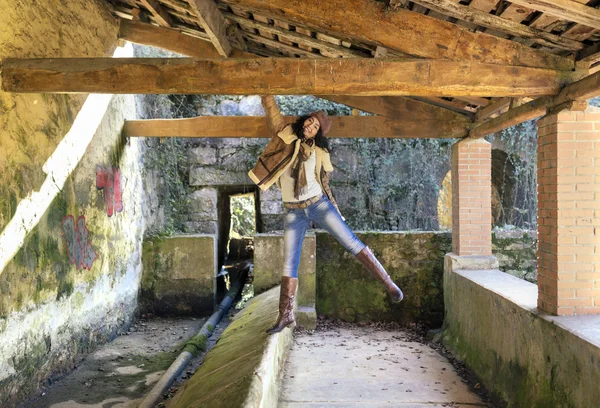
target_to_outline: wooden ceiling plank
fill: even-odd
[[[262,36],[269,39],[275,40],[276,36],[272,33],[262,29],[263,28],[258,28],[258,33]],[[253,16],[254,20],[265,25],[268,25],[269,20],[265,17],[261,15],[255,13]]]
[[[253,34],[243,30],[241,35],[246,38],[255,42],[276,48],[278,48],[282,50],[290,53],[302,55],[309,58],[324,58],[319,54],[313,53],[305,50],[298,47],[287,45],[276,40],[272,40],[259,35]]]
[[[211,42],[184,34],[179,30],[171,28],[159,27],[146,23],[130,21],[122,19],[120,23],[119,38],[139,44],[148,45],[161,48],[192,57],[207,59],[216,58],[222,58]],[[256,58],[253,54],[234,49],[231,55],[236,58]]]
[[[364,111],[392,118],[416,118],[452,121],[470,121],[470,116],[457,113],[453,111],[410,98],[388,96],[372,97],[323,95],[322,98],[354,108]]]
[[[464,101],[470,104],[482,107],[486,107],[487,106],[492,102],[488,99],[480,97],[468,96],[459,96],[454,98],[459,100]]]
[[[161,25],[165,27],[170,27],[173,23],[172,19],[168,13],[160,4],[157,0],[139,0],[140,2],[151,14],[159,23]]]
[[[195,13],[200,22],[201,26],[206,32],[220,55],[227,57],[231,54],[233,48],[227,36],[226,22],[221,12],[213,0],[187,0],[187,2]]]
[[[159,119],[126,121],[123,130],[125,137],[181,137],[192,138],[203,137],[210,138],[233,137],[258,138],[270,138],[271,134],[263,117],[242,116],[236,117],[205,116],[196,118],[176,119]],[[335,138],[454,138],[463,137],[468,134],[468,122],[463,122],[428,120],[405,118],[398,120],[377,116],[329,116],[332,120],[332,126],[327,136]],[[297,117],[283,117],[290,122],[294,121]]]
[[[258,10],[275,18],[283,18],[295,24],[336,36],[341,36],[360,41],[374,43],[410,55],[426,58],[439,58],[460,61],[474,61],[498,64],[512,64],[524,66],[559,69],[568,71],[574,69],[574,63],[569,59],[551,54],[544,53],[517,43],[483,33],[472,33],[453,24],[400,8],[393,11],[386,11],[384,3],[372,1],[344,0],[334,0],[315,2],[307,2],[300,0],[272,0],[268,2],[261,0],[226,0],[225,3],[239,6],[249,10]]]
[[[290,45],[294,42],[305,45],[312,49],[312,47],[324,50],[342,57],[350,58],[364,56],[364,54],[358,53],[341,46],[335,46],[329,42],[325,42],[314,38],[284,29],[259,22],[242,18],[229,13],[224,13],[224,17],[229,20],[254,29],[257,29],[261,32],[278,35],[280,41],[287,40],[285,44]]]
[[[296,32],[297,32],[304,35],[308,37],[311,37],[311,31],[305,28],[301,27],[296,27]],[[300,44],[299,42],[298,46],[303,49],[307,51],[312,52],[313,50],[311,46],[304,44]]]
[[[511,2],[517,4],[531,8],[556,17],[581,24],[589,27],[596,28],[600,27],[600,10],[585,5],[573,0],[511,0]]]
[[[3,89],[8,92],[65,93],[141,93],[217,94],[304,94],[317,95],[414,96],[432,97],[437,96],[527,96],[554,95],[566,84],[581,78],[581,71],[567,72],[521,67],[439,60],[355,59],[238,59],[204,60],[177,58],[64,58],[59,59],[5,59],[1,72]],[[254,35],[254,40],[272,41]]]
[[[466,6],[447,0],[414,0],[414,1],[455,18],[467,21],[483,27],[504,31],[512,35],[527,38],[538,39],[543,43],[569,50],[578,50],[583,48],[583,44],[572,40],[563,38],[557,35],[533,28],[527,26],[511,20],[504,18],[504,14],[500,17],[477,9],[470,6]]]

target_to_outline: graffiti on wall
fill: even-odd
[[[68,215],[63,220],[61,225],[62,229],[62,234],[65,244],[70,262],[76,266],[78,270],[86,269],[90,270],[97,256],[96,252],[93,249],[89,240],[89,230],[87,229],[85,217],[81,215],[76,222],[72,215]]]
[[[97,167],[96,176],[96,188],[99,190],[103,190],[106,206],[107,215],[110,217],[116,212],[121,212],[123,209],[121,182],[121,175],[119,167],[108,167],[110,168]]]

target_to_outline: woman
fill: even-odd
[[[297,286],[297,273],[302,243],[310,221],[314,221],[319,227],[328,231],[371,272],[373,276],[381,281],[393,302],[400,302],[403,298],[403,293],[394,283],[368,247],[363,244],[348,227],[340,213],[329,187],[327,173],[333,170],[330,160],[328,144],[324,136],[329,130],[331,123],[323,111],[314,112],[309,115],[301,117],[294,123],[286,123],[282,117],[273,96],[263,96],[262,101],[266,114],[267,121],[272,137],[254,168],[249,173],[250,178],[264,191],[275,183],[280,187],[285,211],[284,240],[284,253],[285,259],[280,294],[278,321],[266,332],[271,333],[279,332],[294,322],[293,307],[295,293]]]

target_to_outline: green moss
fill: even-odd
[[[423,233],[388,233],[370,232],[359,234],[359,238],[369,246],[392,278],[405,291],[405,300],[399,305],[394,305],[390,302],[382,284],[374,278],[327,233],[317,233],[317,297],[316,304],[318,313],[353,322],[372,320],[385,321],[393,320],[403,323],[418,321],[437,328],[442,324],[444,309],[442,288],[444,254],[450,251],[451,243],[449,234]]]
[[[202,365],[180,392],[175,396],[170,406],[174,408],[183,407],[187,408],[209,406],[213,408],[225,408],[241,406],[246,397],[256,369],[261,361],[268,335],[265,331],[276,318],[277,312],[278,289],[263,293],[249,302],[245,310],[238,315],[221,336],[218,343],[207,355]]]

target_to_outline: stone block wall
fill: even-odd
[[[497,258],[502,271],[517,277],[533,283],[537,283],[537,231],[511,230],[496,230],[492,232],[492,253]]]
[[[451,234],[447,232],[365,232],[357,234],[373,251],[393,279],[405,292],[406,298],[400,306],[393,306],[387,301],[385,293],[381,285],[371,277],[358,261],[343,249],[332,236],[325,232],[317,232],[317,312],[350,321],[379,320],[393,320],[403,322],[421,321],[433,327],[440,326],[443,318],[443,295],[441,287],[444,255],[451,251]],[[492,238],[493,246],[493,254],[497,256],[501,270],[523,279],[535,280],[536,256],[536,236],[526,231],[495,231]]]
[[[142,142],[134,139],[127,141],[119,138],[124,120],[136,118],[134,97],[125,95],[112,97],[95,95],[8,94],[0,92],[0,193],[0,235],[11,230],[10,243],[23,241],[14,256],[5,252],[6,247],[1,244],[0,289],[0,407],[11,407],[28,397],[37,395],[38,390],[51,378],[60,376],[73,369],[86,354],[128,326],[134,316],[141,273],[141,245],[144,226],[142,215]],[[107,3],[96,1],[70,1],[67,7],[58,7],[54,0],[15,2],[0,0],[0,58],[109,57],[115,52],[119,24],[111,14]],[[69,133],[82,106],[91,114],[75,130]],[[29,199],[35,212],[28,213],[22,204]]]
[[[143,249],[143,272],[141,288],[140,309],[141,313],[148,312],[159,315],[210,315],[214,310],[216,298],[217,250],[217,240],[215,235],[177,235],[167,238],[144,242]]]
[[[405,293],[405,298],[400,305],[391,305],[382,284],[373,278],[365,268],[331,236],[325,232],[317,232],[317,292],[316,307],[319,314],[331,316],[352,322],[371,321],[397,321],[403,323],[420,321],[437,327],[441,325],[443,318],[443,303],[442,284],[444,255],[451,250],[450,233],[358,232],[357,236],[368,245],[392,278]]]
[[[254,257],[254,285],[255,293],[261,293],[281,283],[284,261],[284,243],[282,234],[256,234],[254,241],[255,246]],[[314,251],[315,243],[315,235],[309,232],[306,236],[302,249],[300,258],[300,262],[298,270],[299,280],[305,280],[305,282],[299,283],[299,291],[304,293],[300,296],[303,300],[299,303],[307,303],[314,302],[314,298],[311,294],[314,290],[314,283],[313,284],[302,278],[305,276],[310,276],[314,277],[315,265]],[[313,287],[303,290],[303,285],[309,285]]]

